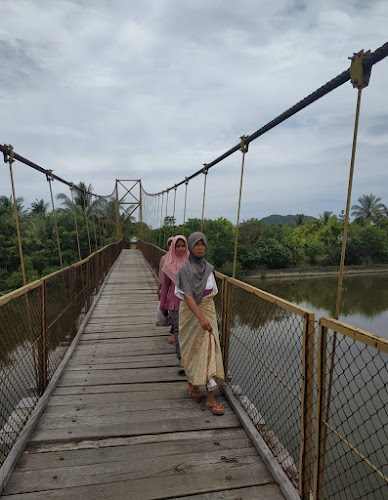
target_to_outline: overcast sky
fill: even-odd
[[[113,191],[115,179],[141,179],[146,192],[154,193],[174,185],[239,142],[239,136],[250,134],[349,67],[348,57],[362,49],[374,51],[387,41],[388,4],[387,0],[279,0],[270,2],[258,0],[0,0],[0,144],[13,144],[16,152],[69,181],[91,183],[95,192],[106,195]],[[357,91],[348,82],[341,87],[251,144],[246,159],[241,219],[301,213],[318,217],[325,209],[336,214],[345,209]],[[373,193],[388,205],[388,100],[387,96],[388,58],[373,66],[370,84],[363,92],[352,204],[363,194]],[[211,169],[208,176],[205,216],[211,218],[223,216],[235,223],[242,153],[237,152],[227,160]],[[24,197],[26,206],[37,198],[50,199],[45,177],[17,162],[14,166],[17,195]],[[202,176],[189,184],[187,217],[201,217],[203,180]],[[9,172],[4,162],[0,172],[0,195],[11,195]],[[184,187],[177,190],[177,222],[182,219]],[[150,224],[157,223],[156,202],[145,210]],[[67,187],[54,181],[54,193],[66,192]],[[173,211],[170,194],[169,215]]]

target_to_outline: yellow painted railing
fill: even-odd
[[[0,466],[4,461],[68,349],[103,282],[106,275],[122,250],[122,241],[108,245],[92,254],[84,260],[47,276],[1,297],[0,304]]]

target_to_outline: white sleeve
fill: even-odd
[[[205,288],[207,290],[212,290],[216,294],[218,293],[218,289],[216,281],[213,272],[211,272],[207,280]],[[184,300],[184,293],[175,283],[175,294],[179,299]]]
[[[211,272],[207,280],[206,286],[205,289],[207,290],[211,289],[216,294],[218,293],[218,289],[214,274]]]
[[[184,300],[184,295],[182,290],[175,284],[175,291],[174,293],[179,299]]]

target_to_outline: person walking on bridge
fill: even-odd
[[[199,386],[205,385],[207,392],[206,407],[215,415],[224,415],[224,409],[221,403],[217,404],[213,391],[224,382],[224,371],[220,345],[215,306],[213,298],[218,292],[213,267],[203,258],[206,252],[207,240],[204,234],[199,231],[188,236],[188,246],[190,253],[189,259],[181,265],[177,274],[175,284],[175,293],[179,298],[185,300],[181,304],[179,315],[179,340],[182,357],[188,382],[187,389],[190,396],[199,400],[202,396]]]
[[[172,240],[162,270],[162,284],[159,308],[163,313],[168,309],[173,323],[176,354],[179,361],[178,371],[180,374],[184,374],[184,366],[182,365],[180,348],[178,336],[179,332],[179,309],[181,300],[175,295],[175,280],[179,267],[186,261],[189,256],[188,246],[186,238],[181,235],[177,235]]]
[[[157,293],[159,302],[160,302],[162,286],[163,276],[162,269],[168,254],[168,252],[165,254],[160,258],[158,274],[158,282]],[[168,336],[168,342],[173,343],[174,343],[174,330],[173,323],[170,315],[169,318],[169,322],[171,325],[169,338]],[[169,250],[172,240],[173,240],[173,236],[172,236],[167,239],[167,247]]]

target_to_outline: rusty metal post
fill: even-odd
[[[91,281],[90,262],[90,258],[89,258],[86,263],[86,311],[89,311],[91,304]]]
[[[140,227],[139,229],[140,235],[140,239],[143,239],[143,208],[142,189],[142,184],[140,179],[139,184],[140,186],[139,193],[140,191],[139,202]]]
[[[117,239],[120,240],[122,239],[122,228],[120,218],[119,206],[118,187],[118,180],[116,179],[115,191],[116,195],[116,227]]]
[[[70,272],[70,298],[71,302],[72,320],[72,324],[71,328],[72,336],[75,337],[77,330],[76,326],[77,324],[77,319],[76,296],[76,280],[75,267],[71,265]]]
[[[46,282],[47,281],[43,280],[40,289],[40,296],[39,300],[40,304],[40,335],[38,343],[38,374],[39,372],[38,381],[38,393],[40,397],[45,390],[47,386],[48,379],[47,368],[48,364],[47,347],[47,334],[46,311]]]
[[[314,477],[313,486],[313,500],[322,500],[323,475],[324,471],[324,460],[326,445],[326,429],[325,425],[326,411],[326,385],[327,355],[327,328],[319,324],[317,364],[317,397],[316,410],[315,433]]]
[[[304,317],[303,328],[302,363],[302,380],[301,423],[302,439],[300,451],[299,474],[299,493],[302,500],[310,500],[312,465],[313,433],[313,412],[314,390],[314,354],[315,314],[311,314],[305,313]]]
[[[230,329],[232,314],[231,316],[232,294],[232,285],[228,282],[228,278],[226,276],[223,280],[223,290],[222,313],[222,335],[223,353],[222,351],[225,376],[225,381],[229,380],[228,379],[228,370],[230,338]]]

